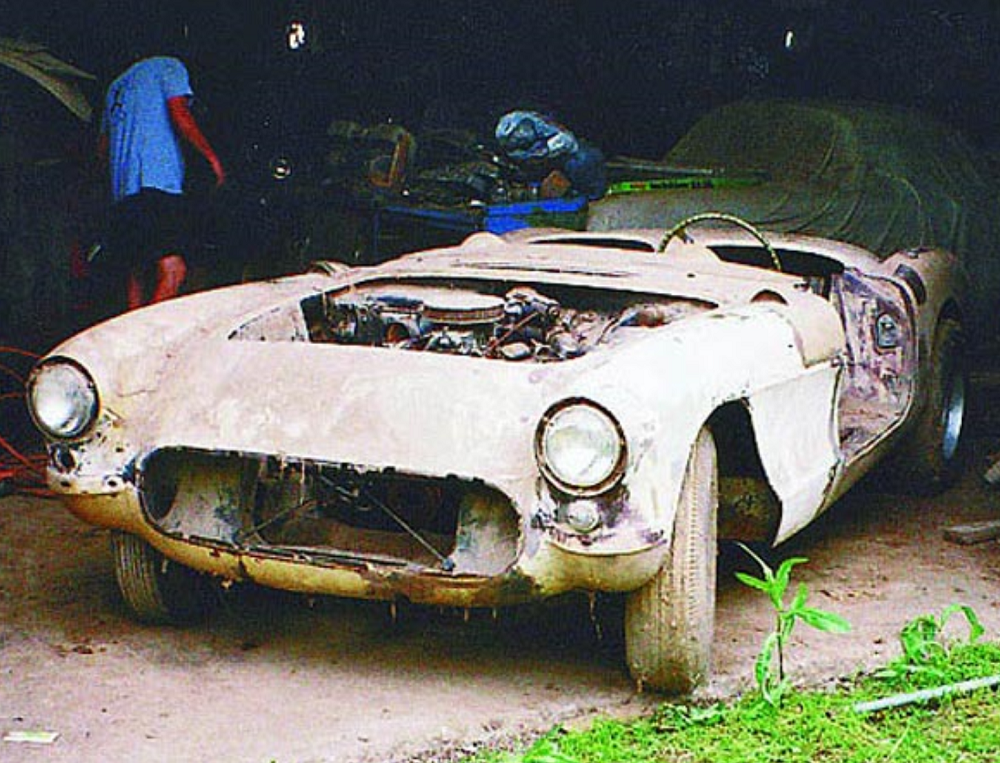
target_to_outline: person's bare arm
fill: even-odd
[[[187,141],[191,143],[195,148],[209,163],[216,178],[216,185],[221,186],[225,181],[225,173],[221,163],[214,150],[202,132],[189,108],[187,96],[179,96],[168,99],[167,104],[171,119],[175,127]]]
[[[102,166],[106,166],[109,158],[109,139],[107,133],[102,131],[99,135],[96,150],[96,157]]]

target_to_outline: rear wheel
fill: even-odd
[[[656,576],[644,586],[628,596],[626,601],[625,624],[626,651],[630,672],[640,686],[670,693],[687,693],[708,678],[714,632],[716,575],[718,486],[716,448],[711,433],[704,427],[698,434],[688,461],[675,520],[670,552]]]
[[[897,482],[911,490],[922,492],[938,492],[954,482],[960,472],[968,387],[962,326],[957,320],[945,318],[941,320],[936,330],[931,354],[927,389],[928,395],[923,412],[895,459]]]
[[[169,560],[144,540],[135,535],[113,530],[111,537],[117,583],[126,604],[136,618],[143,622],[154,624],[181,624],[202,618],[209,612],[215,601],[213,586],[206,576]]]

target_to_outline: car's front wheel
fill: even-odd
[[[117,583],[126,604],[135,617],[143,622],[154,624],[180,624],[199,619],[208,613],[216,599],[211,581],[207,577],[168,559],[144,540],[135,535],[119,531],[111,531],[111,541]]]
[[[626,602],[625,629],[626,651],[630,672],[640,686],[669,693],[687,693],[708,678],[714,632],[717,545],[717,518],[718,492],[716,447],[710,431],[704,427],[698,434],[687,464],[677,511],[670,551],[657,575],[640,589],[628,595]]]

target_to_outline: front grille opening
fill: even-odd
[[[396,476],[374,477],[327,469],[307,470],[303,478],[289,477],[285,470],[264,474],[258,483],[254,498],[252,532],[267,545],[298,548],[333,548],[367,557],[387,557],[430,566],[453,552],[464,490],[457,484]]]
[[[315,561],[356,561],[416,567],[487,576],[503,573],[517,558],[519,519],[509,501],[498,491],[479,482],[455,478],[429,478],[388,471],[369,471],[317,462],[208,453],[174,449],[157,452],[147,460],[142,470],[141,489],[147,517],[166,533],[263,553]]]

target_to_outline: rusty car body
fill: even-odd
[[[79,519],[112,530],[117,578],[125,600],[140,618],[156,621],[189,616],[203,604],[199,588],[210,578],[257,583],[291,591],[462,607],[506,606],[575,591],[625,593],[626,650],[632,675],[649,688],[685,692],[709,675],[718,537],[780,543],[807,525],[889,452],[903,453],[915,479],[940,485],[954,466],[965,404],[960,360],[963,274],[952,255],[936,250],[902,251],[884,260],[854,246],[798,235],[767,235],[738,220],[709,215],[675,229],[590,233],[531,230],[500,236],[476,233],[459,246],[415,253],[372,268],[323,263],[304,275],[186,296],[113,319],[63,343],[39,363],[28,382],[29,408],[48,441],[48,482]]]

